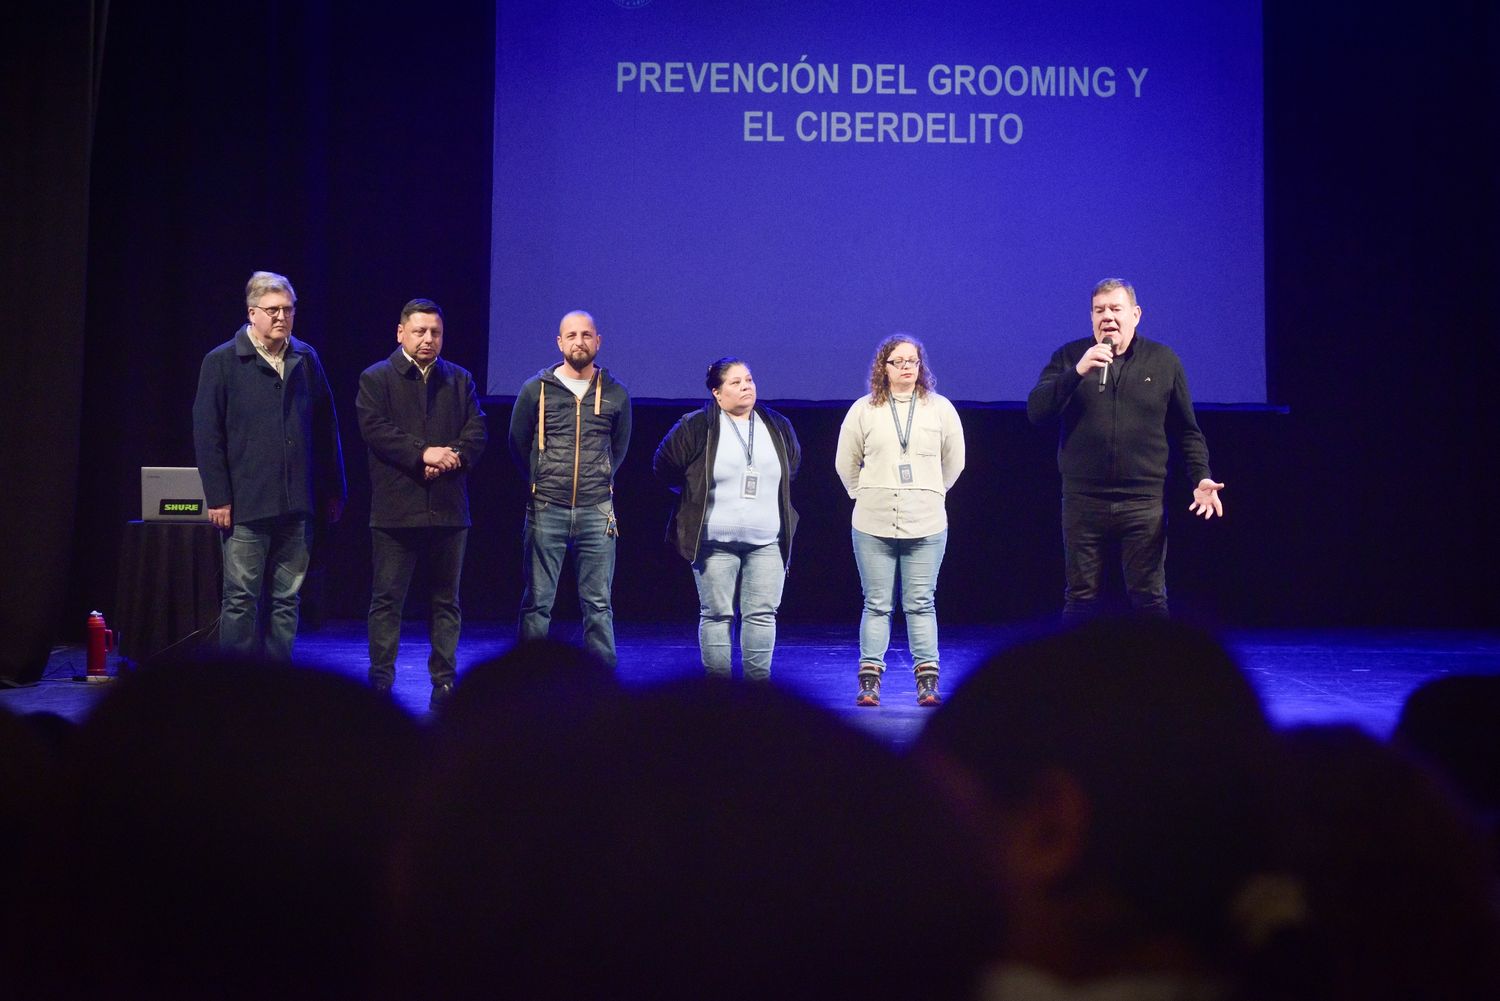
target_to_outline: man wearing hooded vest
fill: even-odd
[[[611,595],[618,533],[612,497],[613,479],[627,452],[632,426],[631,402],[625,387],[594,363],[602,341],[591,315],[578,309],[562,317],[557,340],[563,363],[541,370],[520,389],[512,414],[509,437],[512,453],[529,482],[528,505],[523,532],[523,591],[518,637],[522,642],[547,636],[563,559],[571,549],[583,619],[585,647],[613,669],[617,660],[613,628]]]

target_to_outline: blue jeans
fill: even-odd
[[[563,559],[570,548],[573,553],[579,600],[583,618],[585,648],[613,669],[617,662],[613,629],[611,595],[616,552],[616,531],[612,501],[576,509],[536,499],[530,503],[523,529],[523,569],[524,585],[518,633],[521,641],[547,637]]]
[[[939,572],[946,547],[947,530],[923,538],[897,539],[869,535],[854,529],[851,534],[864,597],[859,638],[861,667],[873,667],[883,672],[889,643],[895,591],[899,581],[909,647],[914,669],[927,666],[935,670],[939,660],[935,597]]]
[[[700,601],[699,642],[703,665],[709,676],[727,678],[731,675],[731,628],[736,609],[736,591],[741,622],[740,643],[743,676],[748,680],[768,681],[776,637],[776,615],[783,592],[786,573],[779,545],[704,541],[692,567]]]
[[[429,618],[430,653],[428,665],[432,685],[452,684],[456,678],[456,649],[461,627],[460,583],[468,530],[464,528],[418,528],[372,528],[373,581],[371,603],[367,621],[370,659],[369,678],[372,685],[389,686],[394,680],[403,610],[412,577],[419,561],[426,560],[430,593]]]
[[[307,572],[312,531],[310,520],[301,514],[237,523],[223,545],[223,582],[220,627],[220,647],[241,655],[289,662],[299,622],[299,591]],[[263,638],[258,631],[260,600],[268,569],[271,605],[268,628]]]
[[[1072,626],[1099,613],[1105,572],[1116,551],[1130,605],[1137,614],[1166,618],[1169,613],[1165,572],[1167,522],[1161,497],[1111,497],[1065,492],[1062,503],[1062,525],[1065,548],[1065,600],[1062,622]]]

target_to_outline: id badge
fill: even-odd
[[[759,478],[758,473],[751,471],[743,473],[741,495],[743,499],[754,499],[757,495]]]
[[[913,475],[911,463],[903,463],[898,466],[898,472],[899,482],[903,484],[909,484],[913,482]]]

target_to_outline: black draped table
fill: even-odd
[[[109,626],[116,632],[120,657],[140,663],[178,644],[181,651],[191,649],[202,636],[188,639],[201,630],[207,634],[219,617],[222,577],[222,552],[219,529],[208,523],[181,523],[130,521],[126,527],[118,568],[116,602]]]

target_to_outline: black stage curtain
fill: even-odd
[[[0,685],[33,682],[39,678],[59,629],[74,535],[75,497],[79,467],[90,147],[108,3],[46,0],[23,0],[8,7],[9,35],[0,73],[0,203],[6,326],[4,392],[0,392],[0,465],[5,485],[0,492]]]

